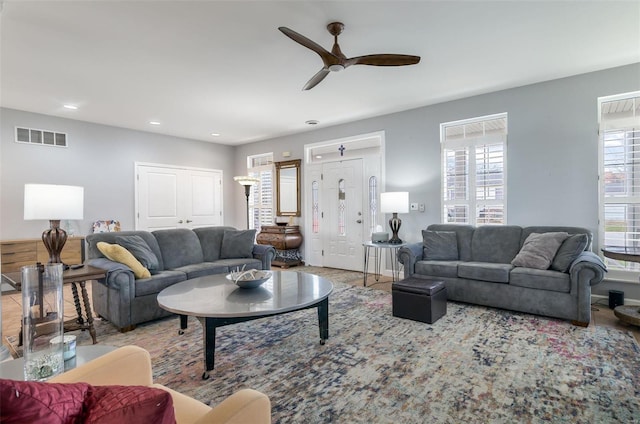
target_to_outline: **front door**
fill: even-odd
[[[323,164],[321,197],[322,213],[323,266],[328,267],[352,270],[362,270],[363,246],[364,211],[363,198],[363,159],[354,159]]]

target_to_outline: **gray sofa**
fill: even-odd
[[[93,307],[97,315],[111,322],[123,332],[134,329],[137,324],[167,316],[173,314],[157,306],[157,294],[163,289],[176,283],[189,279],[212,274],[226,274],[238,268],[253,269],[270,269],[272,260],[275,256],[275,250],[272,246],[254,244],[250,234],[245,233],[243,242],[245,253],[234,252],[233,235],[243,234],[234,228],[221,226],[192,229],[169,229],[150,232],[144,231],[129,231],[91,234],[86,236],[87,256],[87,264],[107,270],[106,278],[92,282]],[[118,237],[137,236],[142,238],[158,259],[151,273],[151,278],[135,279],[133,271],[125,265],[107,259],[97,247],[98,241],[116,245]],[[251,241],[247,244],[247,234]]]
[[[445,281],[449,300],[465,302],[569,320],[576,325],[587,326],[590,321],[591,287],[603,280],[606,268],[598,256],[591,252],[592,235],[589,230],[577,227],[557,227],[549,226],[523,227],[510,225],[506,226],[478,226],[447,224],[435,224],[429,226],[422,236],[433,239],[434,235],[447,235],[455,239],[453,249],[445,243],[440,246],[441,252],[433,251],[433,247],[438,248],[438,243],[431,241],[430,249],[425,242],[411,244],[400,248],[397,259],[404,265],[404,275],[418,277],[439,279]],[[520,251],[525,241],[533,233],[546,233],[565,232],[570,235],[583,234],[587,236],[575,236],[565,241],[578,240],[584,242],[584,251],[581,244],[572,247],[577,250],[568,257],[566,246],[562,244],[549,269],[536,269],[510,264]]]

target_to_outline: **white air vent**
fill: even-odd
[[[67,134],[63,133],[46,130],[25,128],[21,127],[15,127],[16,133],[16,142],[21,143],[36,144],[60,147],[67,147]]]

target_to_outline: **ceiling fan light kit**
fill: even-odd
[[[417,64],[420,60],[419,56],[393,54],[376,54],[347,58],[342,52],[338,43],[338,37],[344,29],[344,24],[340,22],[332,22],[326,26],[330,34],[334,36],[334,42],[331,53],[318,44],[304,36],[286,27],[278,27],[279,30],[294,41],[315,52],[320,56],[324,64],[323,68],[312,77],[304,86],[302,90],[308,90],[314,87],[318,84],[331,72],[338,72],[343,70],[352,65],[389,66],[404,66]]]

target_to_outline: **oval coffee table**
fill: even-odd
[[[328,297],[334,289],[330,280],[308,273],[288,271],[272,271],[272,277],[261,286],[253,289],[242,289],[238,287],[223,274],[213,275],[196,278],[175,284],[162,290],[157,297],[159,307],[180,315],[181,331],[185,330],[188,316],[195,316],[202,324],[204,336],[204,368],[203,379],[209,379],[209,373],[214,367],[216,328],[223,326],[310,308],[318,308],[320,343],[324,344],[328,336]]]

